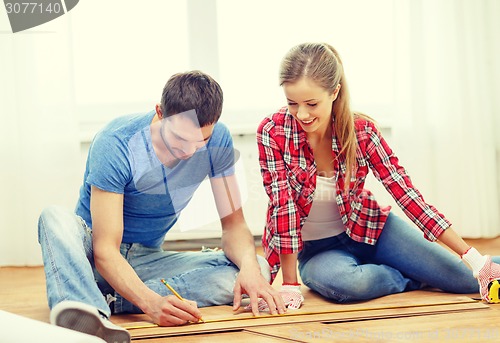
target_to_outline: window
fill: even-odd
[[[75,103],[80,118],[81,130],[91,134],[112,118],[123,114],[151,109],[160,99],[163,86],[169,76],[176,72],[192,69],[201,69],[212,74],[224,89],[225,101],[222,119],[236,133],[254,133],[257,125],[263,117],[285,104],[282,91],[278,84],[278,70],[280,61],[289,48],[304,41],[325,41],[336,47],[343,59],[354,109],[370,114],[380,121],[388,121],[394,111],[394,18],[393,0],[357,0],[353,1],[329,0],[317,0],[308,3],[298,0],[255,1],[249,2],[238,1],[196,0],[180,1],[151,0],[139,3],[127,3],[117,0],[110,0],[96,4],[89,0],[79,4],[78,9],[71,13]]]
[[[339,0],[316,0],[308,3],[298,0],[284,0],[274,1],[256,0],[251,2],[233,1],[217,1],[217,30],[219,45],[220,67],[220,80],[226,94],[225,107],[227,113],[226,122],[243,122],[255,127],[262,117],[286,104],[282,91],[278,84],[278,70],[281,59],[292,46],[307,41],[327,42],[337,49],[343,61],[354,109],[370,114],[379,120],[391,115],[394,90],[393,70],[394,40],[393,0],[372,1],[368,0],[345,1]]]
[[[188,69],[187,7],[185,2],[181,1],[150,0],[142,2],[124,2],[120,0],[92,1],[81,1],[75,11],[71,12],[72,41],[75,102],[83,129],[95,132],[96,128],[90,125],[95,122],[100,126],[104,123],[117,116],[138,111],[146,111],[154,108],[154,104],[161,99],[161,91],[167,79],[174,73]]]

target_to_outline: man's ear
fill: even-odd
[[[163,118],[163,114],[161,108],[161,106],[158,102],[155,107],[155,110],[157,115],[159,119],[162,119]]]

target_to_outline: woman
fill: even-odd
[[[419,289],[424,285],[455,293],[473,293],[479,290],[483,299],[488,301],[488,284],[492,280],[500,277],[500,266],[468,245],[451,227],[451,223],[436,208],[426,203],[371,119],[350,109],[348,90],[341,60],[335,49],[327,44],[305,43],[292,48],[281,63],[280,82],[289,104],[262,121],[257,132],[261,170],[269,202],[263,244],[273,280],[281,266],[283,278],[281,293],[289,308],[298,308],[303,300],[297,274],[297,261],[302,282],[313,290],[340,303],[371,299],[395,293]],[[366,176],[370,170],[392,196],[408,217],[423,232],[426,239],[409,223],[390,212],[390,207],[380,207],[371,192],[363,188]],[[460,258],[434,242],[438,239],[456,253]],[[493,257],[494,262],[500,262],[500,257]]]

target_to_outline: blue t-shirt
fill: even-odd
[[[150,124],[156,112],[124,116],[116,119],[111,122],[95,136],[89,150],[83,184],[80,190],[80,196],[75,211],[92,227],[90,211],[90,189],[91,185],[103,190],[124,195],[123,213],[124,229],[122,243],[139,243],[151,247],[157,247],[162,244],[166,233],[175,223],[181,211],[188,203],[194,192],[206,177],[228,176],[234,174],[234,166],[235,160],[232,139],[227,127],[220,123],[215,124],[212,136],[204,147],[200,149],[189,159],[180,161],[175,167],[169,168],[161,164],[152,147]]]

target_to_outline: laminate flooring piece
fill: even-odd
[[[189,334],[236,331],[250,327],[310,322],[315,323],[331,323],[349,321],[356,321],[379,318],[389,318],[415,316],[419,316],[436,313],[446,313],[489,309],[489,306],[466,296],[430,291],[415,291],[392,295],[368,301],[350,304],[337,304],[327,300],[311,291],[304,291],[305,301],[301,309],[289,312],[285,315],[272,315],[263,312],[260,317],[254,317],[251,312],[241,311],[233,313],[231,306],[223,306],[209,307],[200,309],[206,322],[174,327],[162,327],[154,326],[145,315],[116,315],[112,317],[113,322],[124,327],[128,328],[133,338],[142,339],[156,337],[181,336]]]
[[[500,342],[500,328],[498,324],[500,317],[500,311],[490,308],[488,309],[474,312],[472,317],[469,312],[453,313],[453,321],[450,321],[450,313],[430,313],[420,316],[413,316],[405,318],[400,317],[388,319],[371,319],[330,323],[315,322],[311,323],[301,323],[290,325],[266,326],[247,328],[245,332],[257,333],[278,338],[295,341],[316,343],[331,342],[437,342],[469,343],[474,342]]]
[[[2,267],[0,270],[0,309],[44,322],[49,322],[49,317],[50,313],[46,294],[45,277],[43,267]]]
[[[176,336],[173,341],[176,343],[233,343],[237,342],[254,343],[274,343],[297,342],[297,341],[288,339],[283,337],[277,337],[273,335],[264,334],[244,331],[244,329],[232,332],[218,332],[203,334],[197,334],[180,336]],[[151,338],[143,341],[141,340],[137,342],[158,343],[165,343],[167,338],[161,337],[159,338]]]
[[[254,320],[237,320],[179,327],[186,332],[162,333],[159,337],[157,331],[145,339],[137,338],[133,340],[148,343],[172,341],[181,343],[198,342],[314,342],[444,342],[491,342],[500,341],[500,304],[486,304],[473,301],[470,297],[478,297],[478,294],[460,296],[445,294],[441,297],[439,292],[410,292],[356,304],[340,305],[330,302],[311,292],[304,288],[306,302],[301,310],[316,308],[329,311],[342,305],[348,311],[317,314],[266,318]],[[49,311],[45,290],[45,279],[42,267],[0,267],[0,309],[44,322],[49,321]],[[500,255],[500,237],[492,239],[466,240],[484,254]],[[150,320],[147,316],[136,315],[112,316],[112,321],[120,323],[133,323]],[[214,318],[233,317],[231,307],[219,308],[212,308]],[[361,308],[368,305],[379,309],[369,310]],[[281,285],[280,274],[274,285]],[[390,308],[382,309],[383,304],[387,304]],[[234,316],[246,315],[252,318],[251,314],[239,314]],[[173,335],[173,339],[164,337]],[[349,309],[350,305],[358,307]],[[139,336],[138,331],[132,335]],[[143,338],[147,332],[142,332]]]

